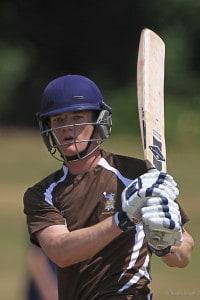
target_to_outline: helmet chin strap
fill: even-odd
[[[77,161],[81,160],[87,157],[92,154],[92,153],[98,149],[103,142],[103,140],[99,141],[89,141],[87,146],[86,149],[80,152],[79,153],[77,148],[77,155],[70,156],[66,156],[61,150],[56,147],[55,149],[54,147],[54,151],[50,151],[50,153],[53,157],[59,161],[60,161],[66,164],[70,162]],[[93,144],[91,143],[96,143],[96,146],[90,151],[88,151],[90,146]],[[61,158],[59,158],[54,154],[56,153],[56,149],[60,154]]]
[[[66,156],[65,154],[64,159],[66,159],[67,162],[76,161],[84,158],[90,154],[89,152],[88,154],[88,150],[91,145],[91,143],[93,142],[89,141],[87,146],[86,146],[85,150],[84,150],[80,152],[79,153],[76,145],[75,143],[75,146],[78,154],[76,155],[70,156]]]

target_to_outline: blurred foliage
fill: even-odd
[[[168,110],[173,117],[173,126],[178,125],[180,121],[180,113],[196,120],[196,112],[200,106],[200,87],[199,83],[200,75],[200,24],[199,19],[200,5],[198,1],[174,0],[136,1],[128,0],[110,1],[104,0],[98,1],[86,0],[81,2],[72,0],[55,2],[51,1],[25,1],[17,0],[11,1],[2,0],[0,4],[0,16],[1,20],[0,35],[0,85],[1,89],[0,110],[0,126],[35,126],[35,112],[39,109],[40,95],[48,81],[58,76],[68,73],[78,73],[83,74],[95,80],[113,106],[113,111],[117,112],[115,124],[120,133],[129,132],[133,129],[126,123],[126,118],[132,119],[133,128],[138,129],[136,119],[136,71],[137,55],[140,32],[144,27],[148,27],[157,32],[164,39],[166,46],[166,61],[165,92]],[[123,122],[120,122],[118,111]],[[131,113],[135,113],[134,118]]]
[[[165,129],[166,133],[167,147],[176,144],[182,147],[187,147],[188,143],[198,147],[200,146],[199,102],[197,102],[195,96],[188,99],[186,95],[181,98],[171,92],[165,96]],[[139,137],[140,132],[139,121],[136,99],[136,84],[130,84],[124,88],[116,89],[113,91],[106,91],[106,100],[113,109],[113,125],[112,134],[115,136],[119,134],[124,135],[130,134],[135,137]]]
[[[17,87],[25,78],[30,63],[29,61],[29,57],[25,51],[21,48],[16,48],[18,47],[12,48],[11,46],[3,45],[0,48],[0,79],[1,77],[0,84],[1,94],[0,111],[6,113],[4,112],[8,111],[12,109],[11,97],[12,99],[13,94]],[[0,116],[4,118],[4,115]]]
[[[0,177],[2,197],[1,208],[3,215],[1,219],[2,253],[1,261],[2,271],[2,299],[22,299],[20,288],[24,279],[25,260],[24,255],[25,249],[24,235],[25,221],[22,215],[22,195],[25,188],[51,172],[58,164],[49,157],[38,135],[33,132],[14,131],[12,126],[36,126],[34,114],[39,108],[39,104],[41,92],[48,81],[58,76],[69,73],[77,73],[85,75],[96,81],[102,90],[106,100],[113,108],[113,142],[109,143],[107,148],[117,152],[142,156],[136,100],[136,71],[137,55],[140,33],[143,28],[147,27],[157,32],[166,43],[166,62],[165,85],[166,131],[169,168],[179,180],[185,207],[191,218],[191,231],[197,244],[191,266],[185,270],[180,270],[180,274],[175,270],[165,268],[157,261],[154,267],[155,289],[155,299],[168,300],[173,291],[189,292],[198,290],[199,240],[198,235],[199,221],[199,206],[198,201],[200,126],[199,118],[200,102],[200,2],[196,0],[136,0],[106,0],[96,1],[92,0],[32,1],[15,0],[11,1],[0,0],[0,86],[1,90],[0,105],[0,126],[11,126],[11,131],[1,131],[1,170]],[[183,299],[177,295],[175,299]]]

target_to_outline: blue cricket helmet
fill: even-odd
[[[96,150],[101,144],[105,140],[110,136],[112,125],[112,108],[106,104],[100,91],[96,84],[86,77],[79,75],[66,75],[55,79],[48,84],[43,93],[40,111],[36,114],[40,130],[41,135],[46,146],[51,155],[59,160],[65,161],[75,161],[86,157]],[[91,110],[97,112],[95,121],[90,124],[94,124],[94,130],[92,136],[88,141],[88,145],[85,150],[80,153],[77,150],[77,155],[70,157],[66,157],[62,152],[60,148],[61,144],[58,144],[56,137],[55,129],[50,128],[48,118],[54,116],[67,112],[80,111],[82,110]],[[56,157],[57,149],[59,153],[60,151],[61,159]],[[74,126],[78,126],[81,124],[74,124]]]
[[[111,114],[111,108],[107,105],[105,103],[101,92],[95,83],[86,77],[79,75],[66,75],[55,79],[48,84],[44,91],[42,99],[40,112],[38,113],[38,117],[42,119],[44,118],[54,116],[66,112],[82,110],[93,110],[100,111],[104,109],[108,110]]]

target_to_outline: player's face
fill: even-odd
[[[74,112],[67,112],[50,118],[50,125],[53,131],[54,137],[55,135],[56,142],[60,150],[64,155],[68,156],[72,156],[77,155],[77,150],[80,154],[80,152],[85,150],[92,135],[94,127],[95,126],[87,123],[93,123],[93,115],[91,111],[78,111]]]

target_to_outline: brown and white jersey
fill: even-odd
[[[145,162],[139,159],[102,152],[102,157],[95,169],[82,175],[73,176],[68,171],[68,169],[64,164],[62,168],[27,190],[24,197],[24,210],[27,217],[28,228],[32,242],[38,244],[35,233],[44,228],[53,225],[66,224],[70,231],[94,225],[111,215],[121,206],[121,194],[123,189],[133,180],[147,171]],[[113,295],[135,295],[134,299],[148,299],[150,291],[148,287],[150,280],[150,256],[144,238],[143,225],[137,224],[135,230],[127,233],[123,233],[109,244],[92,258],[65,268],[58,268],[59,300],[85,300],[106,299]],[[187,216],[182,212],[183,223],[187,220]],[[81,249],[74,249],[74,251],[81,251]]]

